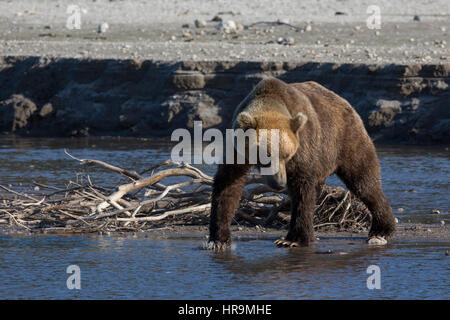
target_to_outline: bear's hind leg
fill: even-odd
[[[372,219],[368,242],[376,244],[382,244],[386,243],[387,238],[391,236],[395,231],[395,219],[390,205],[382,190],[381,179],[379,172],[378,162],[372,165],[369,163],[359,166],[354,163],[350,168],[339,168],[337,174],[342,181],[346,184],[350,191],[354,193],[367,207],[371,213]]]
[[[291,201],[291,219],[288,233],[285,239],[280,239],[275,241],[276,244],[281,247],[307,246],[315,240],[314,234],[313,221],[314,210],[316,202],[316,198],[318,186],[314,179],[310,178],[307,179],[303,178],[301,180],[289,179],[288,184],[289,190],[289,194]]]

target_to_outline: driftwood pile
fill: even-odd
[[[134,232],[172,227],[178,225],[207,225],[209,221],[210,206],[213,178],[200,170],[188,164],[165,161],[141,174],[111,165],[102,161],[91,159],[79,159],[66,152],[69,157],[83,165],[95,165],[122,175],[129,180],[113,189],[94,185],[88,174],[84,182],[70,180],[64,188],[55,187],[35,182],[40,192],[22,193],[1,185],[0,202],[0,226],[14,226],[29,232],[37,232],[63,234],[96,232],[101,233],[128,231]],[[233,222],[240,225],[261,228],[285,228],[289,223],[289,200],[285,194],[273,191],[261,183],[261,176],[252,173],[248,178],[239,209]],[[325,186],[320,194],[315,211],[314,225],[316,229],[344,230],[357,232],[366,230],[370,224],[370,216],[366,207],[349,192],[340,187],[331,187]],[[177,177],[175,183],[167,184],[166,180],[171,177]]]

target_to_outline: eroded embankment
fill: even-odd
[[[171,62],[120,60],[104,60],[26,57],[2,57],[0,63],[0,132],[31,136],[74,136],[97,135],[132,136],[170,136],[175,128],[192,128],[194,120],[202,120],[204,128],[215,127],[224,128],[231,119],[234,109],[256,83],[266,76],[275,76],[287,82],[316,81],[346,98],[357,109],[374,141],[389,143],[448,144],[450,133],[450,65],[363,65],[293,62]]]

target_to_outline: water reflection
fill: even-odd
[[[287,249],[274,247],[273,239],[251,239],[244,241],[236,241],[237,246],[235,250],[223,253],[198,250],[201,240],[192,238],[175,239],[106,237],[102,236],[51,236],[47,235],[21,236],[1,235],[0,240],[0,298],[94,298],[107,299],[111,298],[172,299],[205,299],[210,298],[223,299],[238,298],[242,299],[333,298],[449,298],[448,281],[449,269],[444,250],[449,248],[450,242],[397,242],[385,247],[370,247],[364,244],[363,238],[325,238],[310,248]],[[82,273],[82,291],[69,291],[65,285],[67,277],[65,270],[69,264],[78,264]],[[366,268],[373,263],[381,267],[382,273],[382,290],[372,291],[366,288]],[[330,249],[347,254],[317,254]]]

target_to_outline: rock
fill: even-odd
[[[278,24],[289,24],[290,22],[290,20],[286,18],[279,18],[277,21]]]
[[[437,209],[433,209],[428,213],[433,214],[440,214],[441,212],[441,211]]]
[[[445,221],[443,220],[441,220],[440,223],[441,225],[445,225]]]
[[[446,250],[445,254],[446,256],[450,256],[450,251],[448,250]]]
[[[421,19],[419,15],[414,15],[413,20],[414,21],[421,21]]]
[[[205,100],[200,102],[196,105],[193,106],[188,116],[187,127],[190,128],[194,128],[194,121],[202,121],[202,125],[204,129],[216,126],[222,122],[222,118],[219,114],[219,108],[212,103],[214,102]]]
[[[222,22],[223,20],[220,16],[216,15],[216,17],[215,15],[211,21],[218,22]]]
[[[204,87],[205,86],[205,82],[203,74],[199,73],[195,72],[197,73],[178,73],[174,75],[173,80],[173,84],[174,84],[176,88],[187,89],[200,89]]]
[[[383,245],[387,244],[387,240],[384,238],[379,236],[375,236],[368,239],[367,242],[370,245]]]
[[[26,98],[22,95],[18,95],[14,94],[11,98],[7,100],[0,103],[0,127],[13,132],[19,129],[23,128],[27,126],[29,121],[32,116],[37,110],[37,106],[30,100]]]
[[[404,208],[400,208],[402,207],[398,208],[397,209],[398,212],[403,212],[404,210]]]
[[[399,219],[397,218],[395,218],[395,223],[399,224],[397,223],[399,223]]]
[[[295,43],[295,42],[294,38],[290,37],[282,38],[284,37],[280,37],[277,39],[277,43],[279,44],[288,45],[294,45]]]
[[[305,28],[304,30],[307,32],[308,32],[312,31],[312,27],[309,23]]]
[[[182,24],[182,28],[189,28],[190,27],[189,24]]]
[[[106,22],[104,22],[98,25],[98,33],[105,33],[109,28],[109,24]]]
[[[39,112],[39,115],[43,118],[49,115],[53,112],[53,107],[51,103],[46,103],[41,109]]]
[[[294,45],[295,43],[295,41],[293,37],[288,37],[284,39],[284,43],[288,45]]]
[[[228,34],[231,33],[236,33],[237,31],[237,27],[236,23],[232,20],[229,20],[225,22],[221,22],[217,27],[217,29],[223,32]]]
[[[194,23],[197,28],[202,28],[206,26],[207,25],[206,21],[200,19],[196,19]]]
[[[368,120],[368,127],[371,128],[381,128],[379,127],[385,128],[391,126],[396,115],[402,112],[401,104],[400,101],[394,100],[387,100],[381,99],[377,101],[376,105],[379,109],[374,111],[369,115]]]

